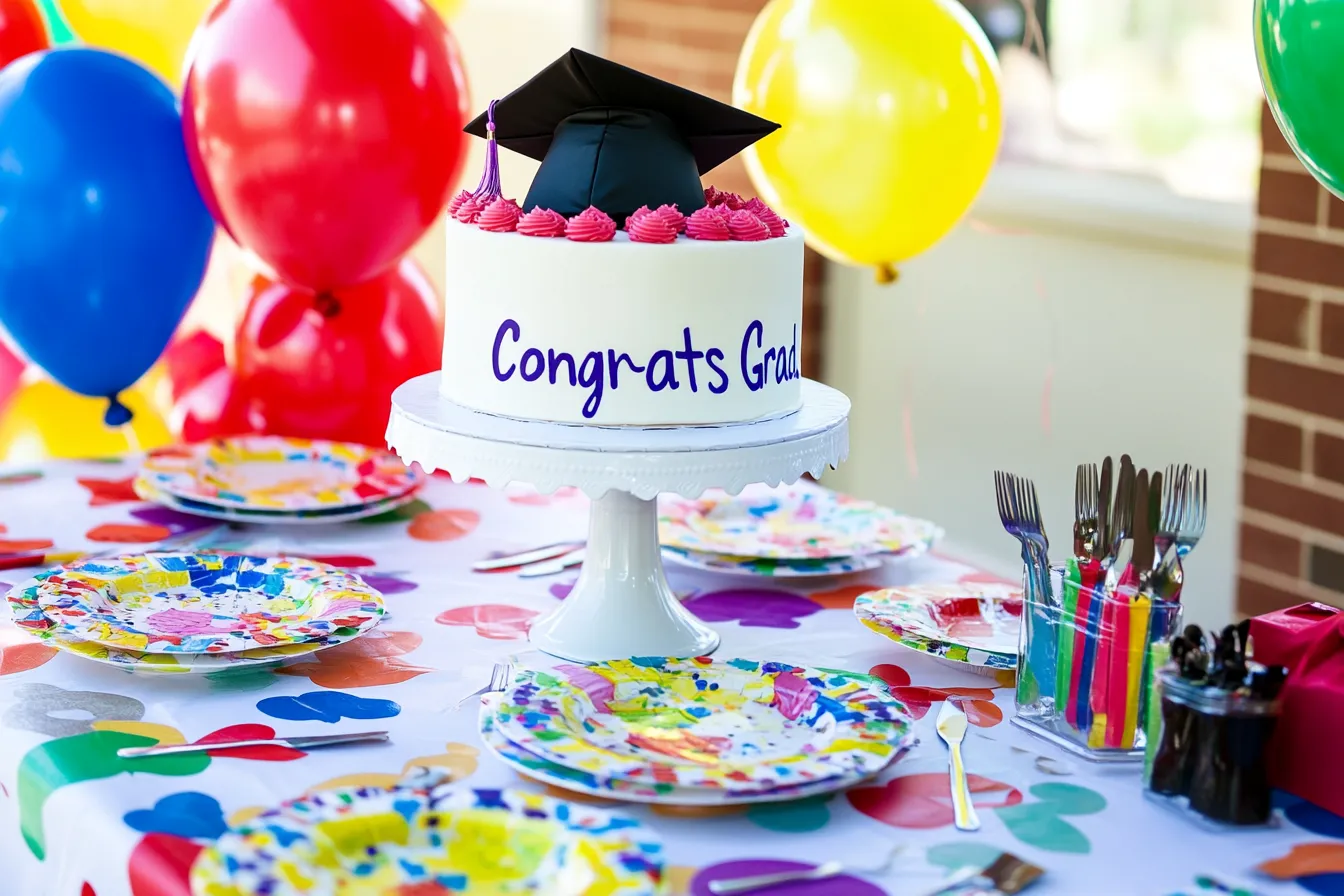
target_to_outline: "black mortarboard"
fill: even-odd
[[[620,223],[639,207],[676,203],[685,215],[705,205],[699,176],[780,127],[776,124],[718,101],[577,49],[573,49],[494,105],[495,136],[499,145],[543,162],[522,205],[525,211],[540,206],[570,217],[593,205]],[[487,115],[483,114],[466,126],[467,133],[487,137]]]

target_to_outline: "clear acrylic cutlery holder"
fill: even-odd
[[[1014,724],[1087,760],[1101,762],[1142,762],[1146,743],[1144,724],[1152,677],[1150,650],[1152,643],[1169,640],[1180,629],[1181,605],[1138,596],[1134,588],[1122,585],[1113,593],[1101,587],[1083,588],[1076,575],[1067,577],[1064,566],[1049,569],[1048,582],[1037,583],[1030,567],[1025,574]]]
[[[1167,666],[1156,673],[1149,763],[1145,769],[1145,787],[1148,797],[1177,809],[1203,827],[1219,832],[1230,828],[1270,826],[1274,821],[1268,750],[1281,708],[1280,701],[1260,699],[1183,680],[1174,666]]]

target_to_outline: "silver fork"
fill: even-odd
[[[1204,533],[1207,520],[1207,473],[1205,469],[1191,470],[1187,466],[1186,471],[1189,479],[1184,501],[1181,522],[1176,538],[1177,550],[1182,559],[1194,549]]]
[[[1036,550],[1038,562],[1048,565],[1048,541],[1041,516],[1036,491],[1032,481],[1023,477],[1014,477],[1016,481],[1015,502],[1019,509],[1023,532]]]
[[[1162,506],[1158,526],[1155,535],[1155,552],[1160,561],[1175,542],[1180,531],[1188,469],[1177,465],[1169,465],[1164,473]]]
[[[1081,559],[1091,557],[1099,539],[1099,485],[1098,466],[1094,464],[1079,464],[1076,471],[1075,490],[1075,518],[1073,544],[1074,557]]]
[[[1015,475],[1000,471],[995,472],[996,499],[1001,521],[1005,529],[1022,543],[1025,563],[1027,559],[1025,552],[1035,550],[1036,538],[1027,531],[1027,513],[1022,496],[1019,491],[1018,479]]]
[[[1027,572],[1027,584],[1032,593],[1026,595],[1030,602],[1045,603],[1050,593],[1048,559],[1048,541],[1042,524],[1034,484],[1029,480],[1001,471],[995,471],[995,479],[997,504],[1003,527],[1021,543],[1022,559]]]
[[[1001,471],[995,471],[994,476],[997,507],[1002,524],[1006,531],[1020,541],[1024,565],[1031,562],[1030,554],[1034,550],[1031,543],[1022,531],[1021,519],[1016,503],[1016,483],[1014,475]]]
[[[489,684],[468,695],[464,696],[455,706],[455,710],[461,709],[468,701],[486,694],[501,692],[507,687],[513,676],[513,671],[511,663],[496,663],[493,667]]]

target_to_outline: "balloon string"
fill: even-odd
[[[1023,8],[1025,23],[1022,45],[1029,52],[1036,50],[1045,67],[1047,72],[1052,72],[1048,50],[1045,39],[1043,26],[1037,13],[1035,0],[1019,0]]]
[[[144,453],[143,445],[139,440],[134,428],[128,424],[121,427],[122,434],[125,438],[132,453],[137,454]]]
[[[487,112],[487,136],[486,163],[482,178],[473,196],[478,200],[492,201],[502,195],[498,156],[498,144],[496,139],[495,110],[498,100],[491,100]]]

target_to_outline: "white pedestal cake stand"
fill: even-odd
[[[578,581],[562,606],[533,624],[529,640],[542,651],[573,661],[590,662],[639,656],[701,656],[718,648],[720,636],[685,610],[666,583],[659,546],[655,498],[663,491],[694,498],[712,487],[736,493],[751,483],[792,483],[805,473],[817,474],[847,458],[849,400],[843,393],[807,379],[802,382],[803,404],[798,412],[774,419],[723,426],[640,428],[571,425],[510,419],[472,411],[439,395],[439,372],[409,380],[395,391],[386,441],[406,463],[417,462],[427,471],[448,470],[455,482],[478,477],[494,488],[514,482],[530,484],[546,494],[564,486],[578,487],[592,499],[586,557]]]

